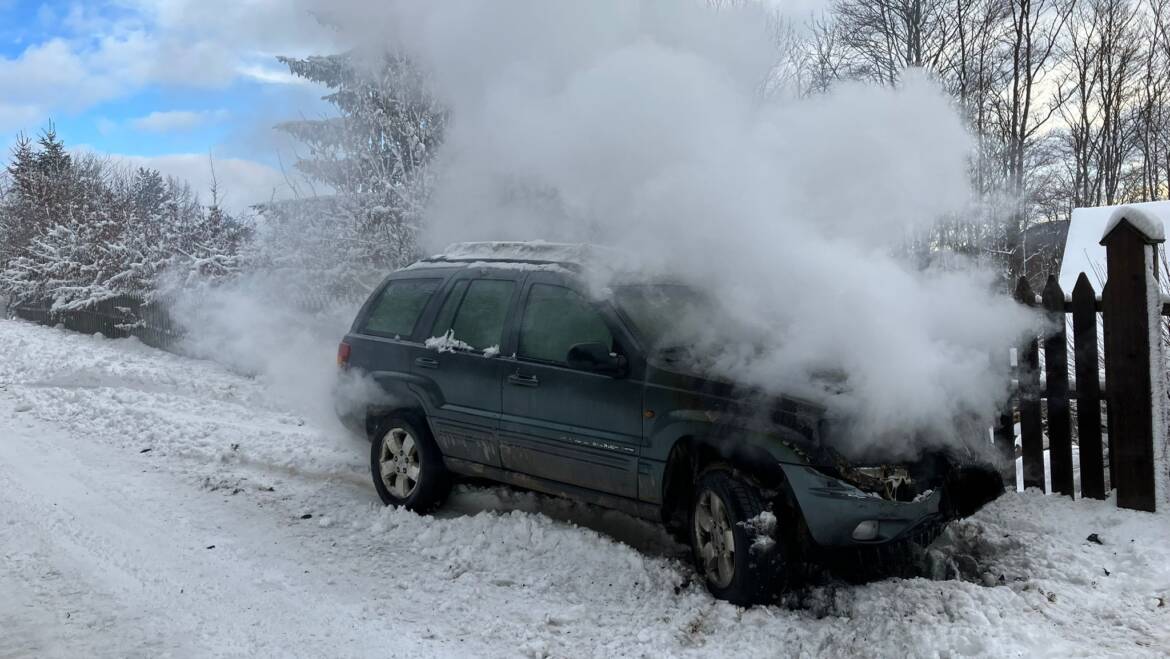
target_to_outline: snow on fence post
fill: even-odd
[[[1044,340],[1047,412],[1051,473],[1051,487],[1053,492],[1074,496],[1068,372],[1067,337],[1065,314],[1065,296],[1055,276],[1051,274],[1042,293],[1043,308],[1048,312],[1055,328]]]
[[[1071,306],[1074,344],[1077,409],[1077,430],[1079,446],[1082,497],[1105,499],[1104,467],[1101,437],[1101,424],[1097,306],[1096,294],[1086,274],[1081,272],[1073,289]]]
[[[1108,284],[1103,295],[1103,318],[1105,330],[1106,393],[1109,404],[1113,472],[1118,506],[1154,512],[1158,503],[1168,506],[1166,439],[1164,412],[1166,407],[1165,368],[1162,358],[1161,305],[1157,266],[1157,245],[1165,241],[1161,221],[1131,207],[1121,207],[1114,213],[1101,240],[1106,249]]]
[[[1021,433],[1023,472],[1023,483],[1025,488],[1037,487],[1044,491],[1045,483],[1040,396],[1038,342],[1037,338],[1031,337],[1021,346],[1018,353],[1019,409]],[[1021,276],[1015,292],[1016,301],[1030,307],[1036,306],[1036,298],[1026,278]]]

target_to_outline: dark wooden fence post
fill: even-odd
[[[1077,424],[1079,448],[1082,496],[1100,499],[1105,497],[1104,471],[1101,435],[1100,383],[1096,294],[1085,273],[1080,273],[1072,293],[1072,306],[1077,404]]]
[[[1106,248],[1108,284],[1103,297],[1103,318],[1106,331],[1105,359],[1106,373],[1106,393],[1109,403],[1111,446],[1115,449],[1109,460],[1114,467],[1118,507],[1154,511],[1156,506],[1154,437],[1156,430],[1161,431],[1161,410],[1164,400],[1154,404],[1152,375],[1162,378],[1163,364],[1151,364],[1153,354],[1160,351],[1160,345],[1151,345],[1151,336],[1160,320],[1160,297],[1157,306],[1150,303],[1151,295],[1157,295],[1157,244],[1163,241],[1161,235],[1149,236],[1124,216],[1100,241]]]
[[[1023,483],[1025,488],[1037,487],[1043,490],[1045,486],[1040,400],[1038,340],[1034,337],[1025,342],[1018,351],[1019,411],[1020,417],[1023,472]],[[1035,296],[1026,278],[1021,276],[1015,292],[1015,299],[1022,304],[1031,307],[1037,306]]]
[[[1017,486],[1015,460],[1014,408],[1016,395],[1013,391],[1005,401],[996,418],[995,425],[992,430],[993,434],[993,444],[1002,457],[1004,467],[1002,473],[1005,485],[1010,491],[1015,491]],[[992,351],[989,357],[992,361],[1008,365],[1011,377],[1015,377],[1015,369],[1011,367],[1010,352]]]
[[[1004,460],[1004,464],[1009,466],[1008,470],[1003,473],[1005,482],[1013,492],[1016,486],[1015,461],[1015,449],[1014,445],[1015,435],[1014,429],[1013,398],[1009,396],[997,418],[996,425],[993,430],[994,444]]]
[[[1064,293],[1055,276],[1050,276],[1042,293],[1043,306],[1049,313],[1049,317],[1054,326],[1044,342],[1048,431],[1052,490],[1057,493],[1075,496],[1073,473],[1068,373],[1067,340]]]

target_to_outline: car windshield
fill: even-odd
[[[615,301],[634,326],[635,330],[649,346],[659,350],[668,349],[690,345],[704,323],[703,319],[716,315],[713,302],[708,295],[697,289],[681,284],[647,284],[643,285],[627,285],[614,288]]]

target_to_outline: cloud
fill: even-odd
[[[278,3],[225,0],[166,0],[146,2],[120,0],[116,2],[75,4],[67,11],[40,19],[54,28],[53,36],[28,45],[14,57],[0,56],[0,86],[6,107],[37,107],[40,111],[34,122],[53,112],[80,112],[103,102],[125,97],[152,85],[205,89],[222,88],[241,78],[268,84],[288,84],[293,78],[274,64],[274,54],[302,55],[335,49],[330,30],[319,24],[302,0]],[[12,121],[13,110],[5,112]]]
[[[33,123],[40,120],[44,115],[43,109],[35,105],[15,104],[0,102],[0,134],[7,134],[24,128]]]
[[[155,111],[145,116],[132,119],[130,123],[135,128],[142,131],[156,133],[163,133],[185,131],[194,129],[210,122],[222,120],[228,116],[228,112],[224,109],[214,111]]]
[[[241,158],[220,158],[198,153],[180,153],[154,156],[118,154],[105,154],[112,162],[133,168],[142,167],[155,169],[166,175],[189,183],[204,201],[209,201],[213,184],[217,187],[220,203],[228,212],[243,213],[252,205],[273,200],[287,199],[295,195],[283,173],[267,164]],[[93,151],[87,147],[79,147],[78,151]]]

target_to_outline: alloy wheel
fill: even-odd
[[[723,500],[711,490],[704,490],[698,499],[694,513],[694,529],[700,563],[707,578],[716,588],[726,588],[734,578],[735,566],[734,560],[735,542],[731,523]]]
[[[392,428],[385,435],[379,457],[379,465],[382,481],[388,492],[398,499],[407,499],[418,486],[421,470],[417,442],[404,428]]]

